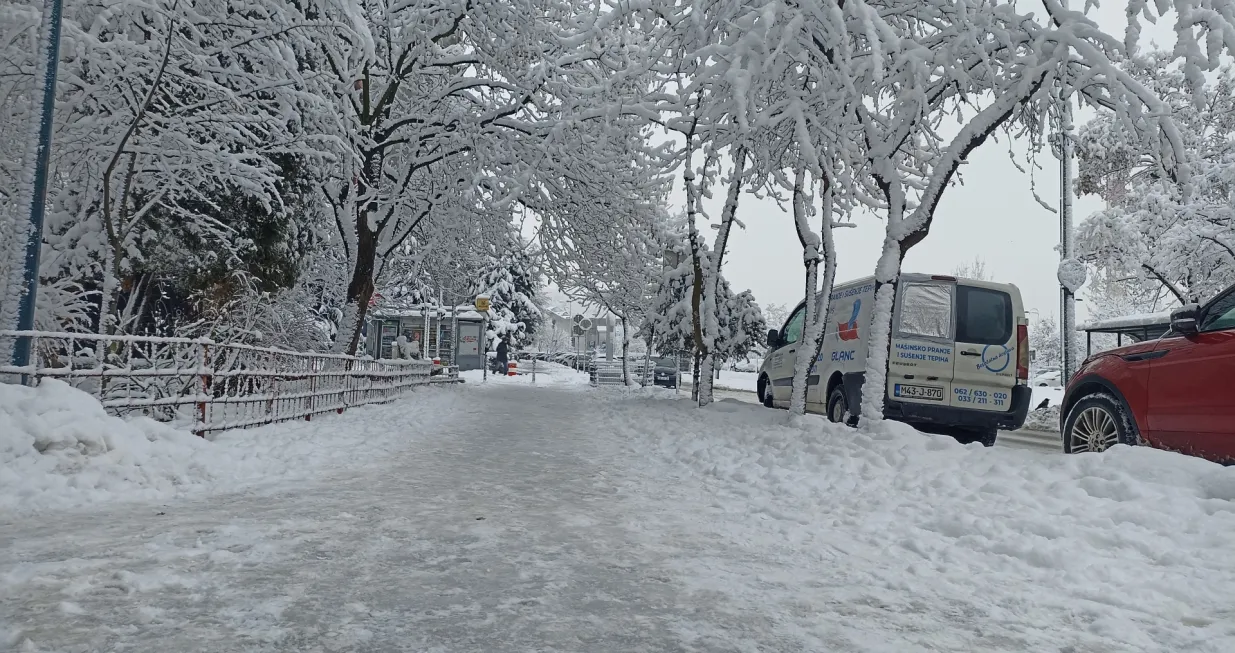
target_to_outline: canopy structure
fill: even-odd
[[[1109,333],[1117,335],[1117,345],[1122,346],[1126,337],[1135,343],[1158,338],[1170,330],[1170,311],[1163,312],[1139,314],[1093,321],[1078,326],[1077,330],[1086,332],[1087,355],[1092,353],[1092,334],[1097,333]]]

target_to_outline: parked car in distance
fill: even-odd
[[[1062,375],[1060,369],[1051,369],[1040,372],[1032,378],[1030,385],[1036,387],[1058,387],[1062,385],[1061,378]]]
[[[1235,462],[1235,394],[1230,385],[1235,377],[1235,285],[1202,306],[1190,304],[1172,312],[1170,330],[1159,339],[1101,352],[1087,358],[1069,382],[1061,408],[1061,431],[1065,453],[1105,450],[1116,444],[1145,444],[1225,463]]]
[[[655,365],[653,375],[653,385],[671,388],[677,388],[679,381],[679,371],[676,357],[671,356],[663,356],[655,358]]]
[[[733,362],[730,367],[734,371],[751,373],[758,372],[763,362],[763,358],[758,358],[754,359],[746,358]]]

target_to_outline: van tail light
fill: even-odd
[[[1019,324],[1017,327],[1017,379],[1027,381],[1029,374],[1030,350],[1027,324]]]

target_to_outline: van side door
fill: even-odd
[[[955,283],[948,281],[924,280],[904,280],[899,286],[894,318],[887,378],[887,396],[894,401],[942,405],[949,405],[952,392],[953,361],[953,314]]]
[[[1012,407],[1012,389],[1016,385],[1017,355],[1015,311],[1011,294],[999,289],[966,285],[962,282],[956,286],[956,346],[957,352],[953,382],[952,406],[987,411],[1009,411]]]
[[[773,391],[772,395],[775,402],[786,402],[790,400],[795,362],[797,350],[801,343],[804,328],[805,304],[801,304],[791,315],[780,332],[779,346],[772,355],[772,363],[770,367],[770,383]]]

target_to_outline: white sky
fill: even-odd
[[[949,274],[957,265],[981,256],[993,281],[1015,284],[1020,289],[1027,312],[1036,309],[1045,318],[1059,313],[1059,288],[1055,273],[1058,262],[1059,215],[1041,206],[1032,196],[1030,176],[1019,171],[1009,159],[1007,140],[989,141],[970,156],[968,165],[962,166],[963,185],[953,185],[943,196],[928,237],[907,254],[904,271]],[[750,289],[761,306],[772,304],[794,305],[802,299],[804,279],[801,252],[791,216],[772,201],[743,193],[737,216],[747,227],[733,232],[722,272],[735,291]],[[836,230],[837,282],[871,275],[880,250],[885,222],[869,214],[856,217],[856,227]],[[1044,168],[1033,175],[1038,195],[1052,206],[1059,205],[1059,162],[1046,152],[1037,161]],[[1126,25],[1125,2],[1109,2],[1088,11],[1106,32],[1122,40]],[[1174,46],[1173,15],[1155,25],[1143,25],[1141,48]],[[1093,195],[1073,199],[1075,225],[1104,205]],[[725,188],[715,187],[705,205],[709,217],[719,217]],[[1091,111],[1078,111],[1074,121],[1079,126],[1094,115]],[[675,210],[685,205],[680,186],[672,199]],[[1083,300],[1077,306],[1078,319],[1083,319],[1087,312]],[[1024,144],[1017,144],[1018,161],[1024,165]],[[714,231],[704,230],[710,243]]]

